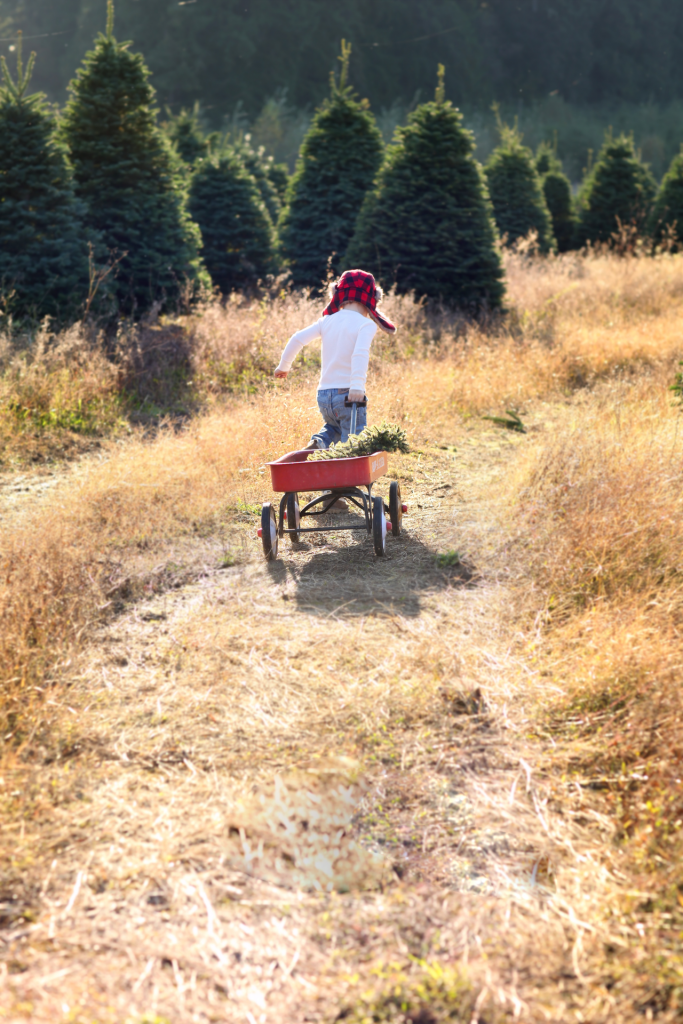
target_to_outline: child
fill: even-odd
[[[337,283],[331,287],[331,300],[318,321],[294,334],[288,341],[274,374],[277,379],[286,377],[296,356],[306,344],[318,338],[322,339],[321,373],[317,393],[318,406],[324,421],[323,426],[312,436],[307,448],[327,448],[333,442],[346,441],[349,435],[352,409],[344,402],[362,402],[364,398],[370,347],[378,325],[386,334],[394,334],[397,328],[377,310],[377,303],[382,297],[382,289],[376,284],[372,274],[357,269],[344,272]],[[366,407],[357,407],[357,433],[366,426]]]

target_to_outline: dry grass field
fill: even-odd
[[[282,548],[277,562],[264,563],[256,536],[260,503],[272,495],[266,462],[306,440],[317,419],[314,395],[318,353],[308,352],[283,387],[266,376],[290,332],[319,314],[317,302],[285,294],[255,303],[212,304],[172,322],[152,321],[121,335],[114,363],[80,327],[55,340],[46,329],[30,348],[5,338],[1,362],[0,610],[0,1021],[51,1024],[183,1024],[213,1022],[575,1022],[676,1021],[683,1011],[683,789],[680,633],[683,617],[683,424],[672,386],[682,353],[683,259],[593,255],[543,259],[507,257],[508,312],[479,326],[390,296],[386,306],[402,327],[397,340],[377,343],[369,383],[371,421],[387,418],[405,425],[414,451],[389,461],[410,509],[384,560],[374,558],[371,541],[332,533]],[[527,432],[508,431],[488,418],[518,414]]]

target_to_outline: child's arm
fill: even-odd
[[[358,332],[351,363],[351,376],[348,400],[352,402],[362,401],[364,397],[370,349],[371,344],[377,329],[374,321],[368,319]]]
[[[313,324],[297,332],[291,336],[284,349],[278,366],[273,373],[276,378],[283,378],[287,376],[296,357],[303,347],[310,342],[322,337],[321,330],[321,321],[319,320]]]

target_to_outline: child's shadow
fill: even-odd
[[[376,557],[371,538],[364,531],[350,536],[348,544],[328,546],[311,557],[301,569],[288,558],[291,548],[288,541],[281,542],[280,557],[274,562],[267,563],[271,577],[278,583],[288,583],[288,591],[294,584],[296,605],[302,612],[323,617],[375,615],[414,617],[421,612],[421,600],[424,596],[449,588],[475,586],[478,578],[475,568],[463,561],[452,567],[440,568],[435,553],[404,530],[399,538],[387,537],[385,557]],[[313,533],[312,537],[325,536]]]

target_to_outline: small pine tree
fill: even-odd
[[[561,171],[549,171],[542,179],[543,194],[551,217],[553,234],[557,244],[557,250],[561,253],[566,252],[575,247],[577,220],[575,212],[571,185],[566,175]]]
[[[586,177],[578,196],[579,214],[578,238],[580,245],[589,242],[610,242],[619,228],[633,225],[639,230],[643,229],[649,216],[657,187],[652,174],[636,154],[632,137],[623,135],[614,139],[610,131],[594,165]]]
[[[522,137],[516,128],[506,126],[497,118],[502,143],[491,154],[484,169],[498,230],[509,246],[535,229],[540,251],[546,253],[555,247],[551,219],[531,150],[522,145]]]
[[[547,142],[539,144],[535,159],[536,170],[540,176],[544,197],[551,217],[553,233],[560,253],[573,249],[576,230],[576,218],[570,180],[563,174],[562,163],[557,156],[556,146]]]
[[[293,283],[297,286],[319,287],[326,276],[330,259],[335,272],[339,272],[363,200],[380,167],[383,151],[382,137],[366,101],[358,101],[347,83],[351,47],[343,40],[341,62],[342,66],[339,82],[331,75],[331,95],[316,112],[302,144],[296,169],[288,190],[288,204],[283,211],[279,227],[282,251],[290,266]]]
[[[61,321],[76,315],[88,292],[88,247],[82,221],[84,209],[76,199],[64,147],[55,140],[55,123],[41,94],[26,95],[35,57],[32,53],[24,72],[20,36],[17,51],[17,77],[13,82],[4,57],[2,61],[3,86],[0,90],[0,288],[3,312],[19,317],[41,318],[47,315]]]
[[[395,285],[400,294],[410,292],[469,310],[499,307],[503,297],[502,270],[490,203],[480,165],[473,159],[474,137],[464,128],[462,114],[445,99],[442,65],[435,100],[420,106],[410,115],[407,126],[398,128],[374,189],[366,197],[346,259],[346,266],[360,266],[373,272],[386,288]]]
[[[246,135],[242,140],[233,143],[233,148],[238,158],[243,164],[256,183],[259,192],[273,223],[277,223],[281,210],[281,201],[276,188],[268,172],[268,160],[265,156],[264,147],[259,147],[258,151],[254,151],[250,143],[250,136]]]
[[[187,288],[207,279],[197,254],[201,238],[187,211],[184,179],[179,162],[163,132],[157,126],[153,103],[154,91],[148,81],[149,74],[141,55],[129,53],[128,43],[118,43],[113,35],[113,0],[108,0],[107,31],[96,39],[94,50],[88,53],[70,88],[71,94],[64,116],[64,133],[72,155],[77,193],[88,205],[88,224],[101,235],[105,246],[118,261],[114,287],[120,311],[127,315],[142,313],[155,302],[177,301]]]
[[[679,251],[683,248],[683,146],[681,151],[673,160],[661,183],[651,217],[650,232],[656,241],[661,241],[665,234],[669,235],[673,248]]]
[[[271,156],[266,165],[266,173],[269,180],[276,192],[281,205],[285,203],[285,198],[290,179],[290,175],[286,164],[282,163],[276,163]]]
[[[167,136],[176,149],[182,160],[191,167],[200,159],[207,155],[210,145],[210,141],[201,127],[199,103],[196,102],[191,112],[183,108],[178,115],[172,116],[162,126]]]
[[[224,294],[251,286],[274,269],[274,235],[272,223],[255,182],[235,153],[228,150],[223,153],[208,158],[201,162],[192,179],[189,204],[190,213],[202,232],[203,245],[201,255],[214,283]]]
[[[556,146],[546,141],[539,143],[534,161],[537,172],[541,178],[551,171],[562,171],[562,163],[557,156]]]

